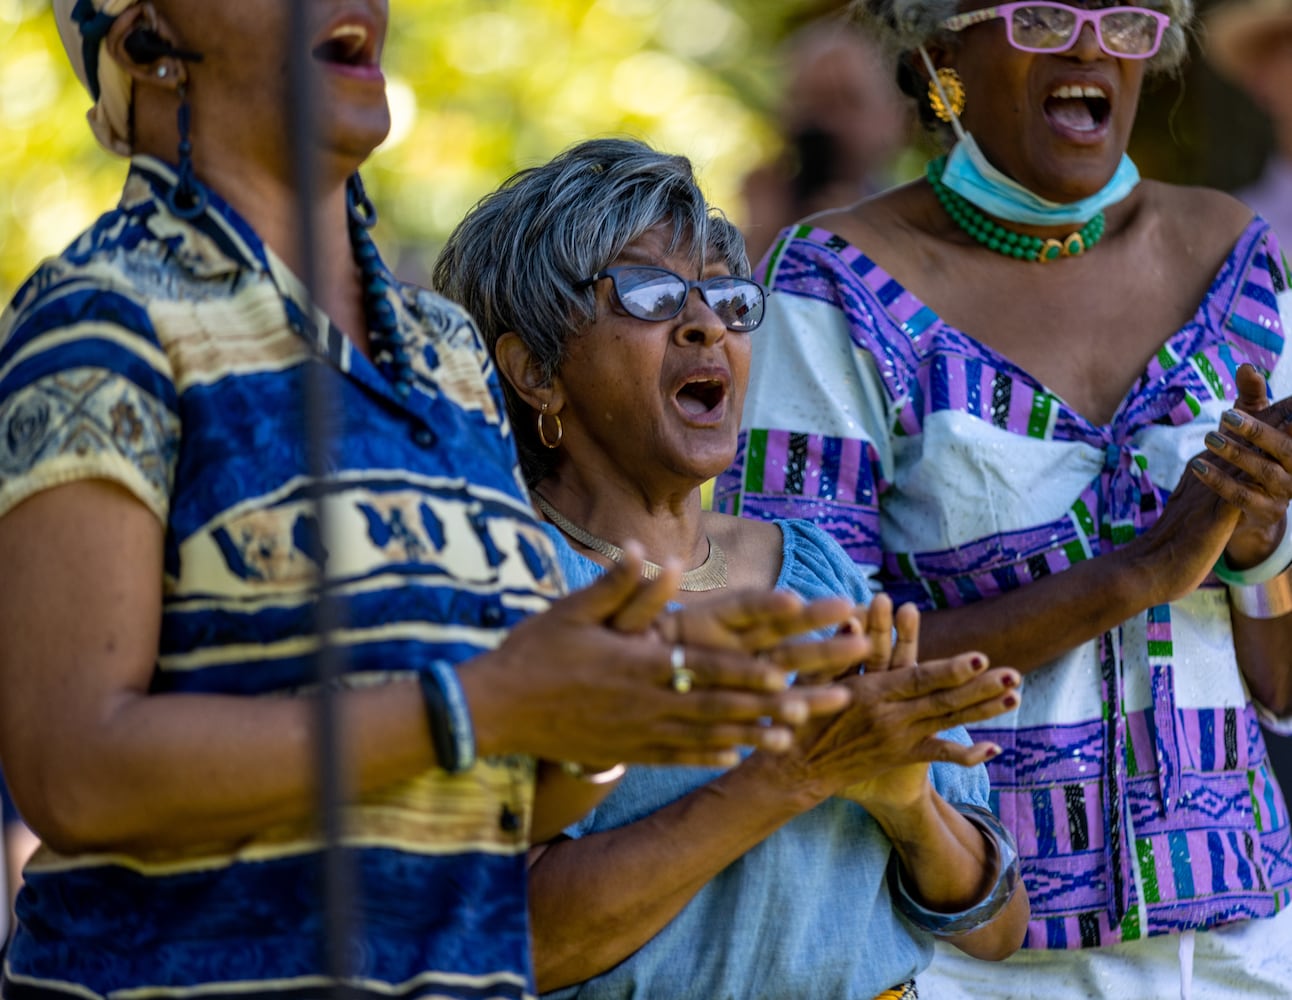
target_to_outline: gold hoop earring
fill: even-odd
[[[559,415],[554,413],[550,416],[556,421],[556,436],[554,441],[549,440],[545,431],[544,418],[547,414],[549,403],[543,402],[537,418],[537,425],[538,435],[543,446],[551,450],[555,450],[560,446],[563,436],[563,427]]]
[[[959,117],[963,112],[966,101],[965,88],[957,71],[950,67],[943,67],[936,71],[936,81],[931,79],[928,86],[928,100],[933,113],[941,121],[950,123],[953,115]],[[950,107],[943,101],[943,92]]]

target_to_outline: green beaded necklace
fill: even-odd
[[[1045,263],[1063,257],[1078,256],[1093,247],[1103,237],[1105,229],[1105,214],[1101,211],[1080,229],[1061,239],[1046,239],[1009,230],[988,218],[960,194],[951,190],[941,182],[946,157],[939,157],[926,165],[926,176],[943,208],[958,226],[979,243],[994,251],[1018,259]]]

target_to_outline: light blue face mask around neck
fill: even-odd
[[[1123,155],[1111,179],[1101,190],[1076,202],[1058,203],[1038,196],[1002,173],[988,161],[971,134],[965,131],[947,159],[942,179],[943,184],[991,216],[1021,224],[1042,226],[1055,225],[1085,225],[1101,211],[1125,198],[1141,180],[1138,170],[1127,154]]]
[[[943,184],[991,216],[1019,224],[1043,226],[1085,224],[1106,208],[1124,199],[1140,181],[1138,170],[1128,155],[1124,153],[1111,179],[1100,191],[1077,202],[1059,203],[1040,197],[1005,175],[990,163],[972,136],[963,127],[956,114],[951,112],[951,123],[958,140],[947,160],[942,178]],[[943,89],[927,51],[921,45],[919,52],[945,107],[950,108],[952,104]]]

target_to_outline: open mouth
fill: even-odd
[[[693,380],[685,383],[678,392],[676,398],[681,409],[689,415],[698,417],[711,414],[721,406],[725,399],[727,390],[725,385],[719,378]]]
[[[375,50],[371,40],[371,32],[364,25],[353,23],[344,23],[333,28],[326,38],[312,49],[312,55],[316,60],[333,65],[351,67],[363,67],[372,65],[375,61]]]
[[[1046,114],[1055,123],[1074,132],[1095,132],[1107,122],[1111,113],[1111,102],[1106,91],[1102,87],[1094,85],[1062,85],[1053,90],[1044,103]]]

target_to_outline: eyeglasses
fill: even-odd
[[[1045,0],[1022,0],[954,15],[942,22],[945,28],[954,32],[998,17],[1006,20],[1008,42],[1018,50],[1036,53],[1052,53],[1066,51],[1074,44],[1086,22],[1092,24],[1100,47],[1105,53],[1116,58],[1137,59],[1149,58],[1158,51],[1164,30],[1170,23],[1169,15],[1139,7],[1110,7],[1087,10]]]
[[[672,319],[681,312],[692,289],[698,289],[703,299],[729,330],[742,333],[752,331],[760,325],[764,316],[766,295],[763,286],[751,279],[728,275],[717,276],[697,281],[688,279],[668,269],[653,266],[626,265],[607,268],[577,283],[575,288],[584,289],[605,278],[611,278],[618,301],[628,314],[643,321],[656,322]]]

